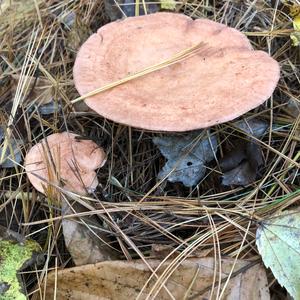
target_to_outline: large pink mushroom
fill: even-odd
[[[265,52],[253,50],[248,40],[241,32],[218,23],[204,19],[193,20],[185,15],[169,13],[157,13],[149,15],[129,18],[103,26],[84,43],[78,53],[74,67],[74,77],[75,85],[81,96],[85,94],[168,59],[183,50],[203,42],[203,48],[196,54],[182,61],[97,94],[86,98],[85,101],[88,106],[104,117],[123,124],[144,129],[163,131],[185,131],[207,127],[231,120],[260,105],[271,96],[278,82],[280,70],[278,63]]]

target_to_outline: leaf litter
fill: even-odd
[[[274,215],[262,221],[256,232],[256,242],[259,252],[266,267],[271,269],[273,274],[280,284],[285,287],[291,296],[295,299],[300,299],[300,214],[299,210],[288,210]]]
[[[111,245],[111,241],[109,240],[108,236],[101,227],[100,223],[96,216],[89,217],[83,217],[79,220],[67,218],[63,219],[62,226],[65,243],[68,250],[72,257],[72,259],[76,266],[91,264],[94,264],[98,262],[113,260],[117,258],[117,253]],[[78,204],[74,203],[72,209],[66,201],[63,201],[62,216],[68,215],[75,211],[78,212],[82,211],[81,206]]]
[[[208,166],[217,172],[206,171],[206,175],[192,192],[184,190],[182,185],[170,184],[164,191],[164,195],[157,197],[151,193],[156,182],[161,155],[151,141],[153,134],[121,126],[94,116],[74,114],[67,109],[66,102],[78,96],[73,87],[71,72],[74,53],[87,36],[84,32],[94,32],[110,18],[104,11],[103,1],[86,1],[78,0],[61,3],[47,0],[45,4],[40,1],[26,1],[27,5],[22,8],[23,1],[1,1],[1,5],[14,2],[15,9],[7,9],[1,14],[0,31],[0,100],[3,107],[12,100],[9,84],[11,75],[32,68],[26,61],[26,57],[37,58],[33,51],[26,55],[28,49],[41,51],[50,36],[50,41],[39,63],[58,81],[53,103],[60,103],[57,97],[61,93],[67,95],[62,101],[61,115],[45,117],[34,109],[26,116],[30,104],[24,103],[25,112],[22,116],[25,121],[23,127],[24,146],[26,150],[43,136],[66,128],[96,138],[108,148],[109,161],[106,170],[98,174],[102,186],[93,196],[84,199],[98,211],[83,212],[87,217],[95,213],[101,220],[105,215],[116,227],[100,223],[119,244],[119,250],[127,258],[147,258],[153,243],[170,245],[185,260],[196,251],[218,251],[222,257],[245,258],[252,260],[258,256],[253,244],[255,240],[253,225],[247,232],[248,216],[258,215],[268,225],[270,215],[283,207],[296,206],[299,200],[299,169],[295,163],[299,161],[299,126],[297,110],[293,107],[286,113],[287,102],[292,99],[298,103],[299,77],[299,59],[297,47],[292,47],[291,33],[293,29],[292,21],[281,1],[274,5],[269,1],[242,1],[195,3],[187,2],[179,4],[180,12],[193,17],[213,19],[244,31],[252,41],[255,48],[270,52],[281,64],[281,82],[273,99],[257,110],[250,112],[246,115],[264,120],[273,125],[262,138],[265,144],[258,149],[263,153],[264,168],[260,167],[255,177],[259,187],[253,184],[244,187],[245,181],[237,188],[223,188],[219,180],[221,175],[217,161],[213,159]],[[25,177],[13,169],[2,169],[1,190],[6,196],[2,198],[0,205],[1,215],[0,222],[7,227],[13,222],[19,226],[19,231],[32,236],[46,249],[47,259],[42,272],[33,272],[24,274],[26,288],[31,291],[43,288],[32,284],[50,279],[54,282],[55,275],[47,270],[54,268],[60,275],[60,268],[70,271],[70,256],[64,246],[61,222],[61,210],[51,198],[40,195],[25,181]],[[222,124],[211,129],[218,141],[216,155],[218,159],[233,149],[232,144],[245,139],[250,142],[252,133],[242,133],[238,128],[232,133],[232,126]],[[273,298],[286,299],[286,292],[278,286],[270,274],[269,288]],[[86,31],[75,26],[75,16],[83,20]],[[74,28],[79,31],[75,34],[75,43],[68,41],[73,37],[67,34]],[[233,169],[250,158],[242,150],[244,159],[233,165]],[[121,187],[111,184],[111,178],[117,178]],[[22,207],[23,214],[16,214],[15,206]],[[265,275],[253,273],[251,280]],[[100,197],[103,193],[108,196],[104,200]],[[176,263],[169,270],[176,271]],[[248,240],[240,249],[244,238]],[[54,11],[60,11],[59,16],[55,16]],[[86,284],[94,281],[89,277]],[[61,79],[66,85],[59,85]],[[70,19],[62,17],[70,14]],[[153,273],[149,271],[147,279]],[[217,277],[220,272],[215,270]]]
[[[182,182],[186,187],[191,187],[197,184],[204,176],[206,172],[206,164],[215,158],[215,154],[217,150],[217,140],[215,135],[206,134],[209,136],[202,139],[197,139],[201,132],[193,132],[180,136],[176,135],[170,136],[155,137],[152,139],[154,144],[158,147],[160,151],[167,160],[161,171],[158,174],[158,179],[162,179],[167,178],[168,181],[173,182]]]
[[[156,286],[156,282],[152,272],[149,268],[155,270],[158,276],[167,271],[171,264],[169,260],[161,264],[161,260],[147,260],[148,268],[141,260],[129,261],[123,261],[103,262],[93,265],[87,265],[83,266],[50,273],[47,279],[45,294],[47,299],[52,299],[54,295],[54,285],[57,289],[56,296],[60,299],[102,299],[106,298],[114,300],[133,299],[170,299],[170,294],[175,299],[207,299],[210,295],[214,300],[217,297],[219,288],[223,288],[226,279],[232,268],[236,274],[229,280],[226,291],[223,296],[223,299],[264,300],[270,299],[270,295],[267,287],[268,283],[265,271],[260,264],[254,264],[245,260],[237,260],[235,263],[233,259],[223,258],[221,262],[221,278],[224,282],[214,282],[214,277],[215,261],[213,257],[205,258],[189,258],[182,262],[172,274],[164,285]],[[213,293],[209,292],[213,284]],[[37,293],[33,299],[39,299]]]
[[[239,140],[234,143],[234,148],[224,155],[224,156],[220,161],[220,167],[223,172],[222,179],[222,184],[225,186],[246,186],[254,182],[257,177],[259,169],[263,164],[262,149],[257,143],[257,142],[250,138],[250,141],[244,140]],[[234,123],[233,125],[245,133],[253,136],[259,139],[265,134],[268,128],[268,124],[267,123],[257,119],[252,119],[248,120],[242,120]]]

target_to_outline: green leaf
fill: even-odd
[[[273,274],[280,284],[286,288],[290,295],[294,297],[294,299],[300,299],[300,212],[294,210],[292,211],[286,211],[276,215],[269,219],[262,222],[256,233],[256,243],[260,254],[266,267],[270,268],[272,270]]]

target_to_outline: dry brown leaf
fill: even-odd
[[[104,232],[99,230],[100,224],[95,216],[88,217],[83,217],[79,220],[71,219],[63,219],[62,224],[64,238],[66,246],[72,257],[74,263],[78,266],[97,263],[97,262],[115,260],[117,257],[117,253],[114,248],[109,246],[110,242],[107,236]],[[72,214],[73,212],[63,200],[63,215]],[[80,205],[76,205],[76,212],[81,212]]]
[[[28,86],[26,83],[26,89],[27,89],[26,93],[24,97],[27,103],[33,104],[34,103],[39,106],[40,105],[44,105],[49,103],[53,100],[54,90],[53,86],[51,82],[51,81],[46,78],[27,76],[23,76],[21,80],[20,75],[12,75],[12,94],[14,98],[17,88],[17,87],[19,80],[20,80],[28,82]]]
[[[93,265],[88,265],[49,273],[47,279],[47,287],[45,295],[45,299],[53,299],[55,287],[57,284],[57,291],[56,298],[62,300],[67,299],[104,300],[102,299],[122,300],[137,299],[137,297],[152,273],[144,263],[139,260],[135,261],[115,261],[103,262]],[[184,261],[173,273],[166,285],[168,289],[175,299],[197,299],[202,300],[209,297],[214,275],[214,258],[191,258]],[[261,265],[257,264],[249,268],[245,268],[251,263],[245,260],[237,260],[235,265],[234,272],[241,270],[239,274],[234,273],[228,284],[222,299],[265,300],[270,299],[265,270]],[[226,279],[232,268],[234,261],[232,258],[222,259],[222,279]],[[138,299],[146,299],[156,280],[152,279],[143,291]],[[163,287],[155,299],[163,300],[165,299],[171,299]],[[160,260],[148,260],[149,265],[154,269],[160,264]],[[162,273],[170,263],[170,261],[158,269],[157,274],[161,275]],[[216,283],[212,299],[216,299],[216,292],[218,284]],[[37,293],[33,299],[39,299],[39,293]],[[148,299],[154,299],[152,293]],[[45,284],[40,284],[42,289]],[[186,294],[189,287],[190,291]]]

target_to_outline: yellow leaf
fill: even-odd
[[[160,0],[161,5],[161,9],[171,10],[175,10],[176,6],[176,1],[172,0]]]

